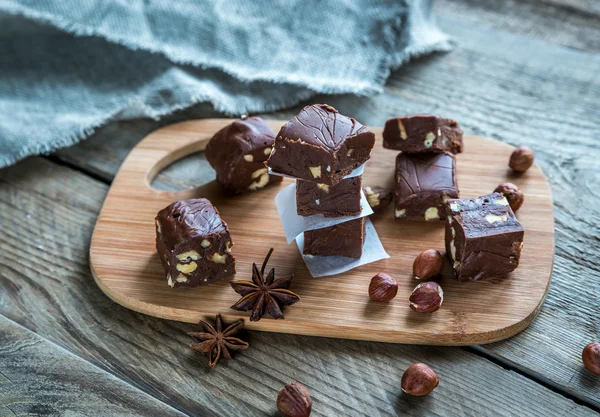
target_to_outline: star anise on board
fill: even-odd
[[[216,314],[215,326],[200,320],[200,324],[206,332],[188,332],[189,335],[201,341],[199,344],[190,344],[190,348],[195,351],[199,352],[209,357],[209,366],[215,366],[222,354],[228,360],[232,359],[229,350],[240,350],[247,349],[250,345],[246,342],[233,336],[241,330],[244,325],[244,321],[240,319],[223,330],[223,325],[221,315]]]
[[[257,265],[253,262],[253,268],[252,281],[236,281],[230,282],[233,289],[243,297],[230,308],[240,311],[245,311],[252,310],[250,321],[258,321],[267,311],[273,319],[285,319],[281,309],[281,305],[290,305],[296,303],[301,298],[289,289],[293,275],[288,276],[275,280],[275,271],[273,267],[265,278],[264,273],[268,261],[273,251],[272,247],[268,253],[259,272]]]

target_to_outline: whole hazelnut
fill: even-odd
[[[509,167],[517,172],[525,172],[530,168],[534,161],[534,154],[533,150],[526,146],[521,146],[516,148],[511,155],[509,162]]]
[[[401,380],[401,388],[406,393],[415,396],[423,396],[432,392],[439,384],[439,379],[436,373],[428,366],[422,363],[417,363],[410,366],[404,373]]]
[[[279,393],[277,400],[277,406],[280,413],[286,417],[307,417],[310,415],[312,407],[312,401],[308,392],[305,386],[298,382],[295,381],[285,386]]]
[[[499,185],[494,191],[503,194],[507,200],[514,213],[522,206],[524,200],[524,196],[522,192],[519,187],[514,184],[509,182],[506,182]]]
[[[387,302],[392,300],[397,294],[398,288],[398,282],[389,275],[385,273],[379,273],[371,279],[369,287],[369,296],[371,300],[381,302]]]
[[[441,287],[438,283],[431,281],[428,282],[420,283],[413,291],[409,299],[409,307],[414,311],[421,313],[431,313],[437,311],[440,307],[443,301],[443,291]]]
[[[600,375],[600,342],[592,342],[585,347],[582,353],[582,359],[585,367],[591,372],[597,375]]]
[[[442,255],[436,250],[430,249],[423,252],[417,256],[413,264],[413,273],[416,279],[429,279],[439,274],[442,269],[444,261]]]

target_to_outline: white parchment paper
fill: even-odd
[[[287,242],[289,244],[306,230],[311,230],[318,229],[349,221],[355,219],[371,215],[373,211],[368,202],[364,194],[361,189],[361,213],[354,216],[347,216],[331,218],[322,215],[300,216],[297,213],[296,188],[296,183],[293,183],[280,191],[275,198],[276,205],[283,227]]]
[[[342,178],[344,179],[356,177],[362,175],[364,171],[366,162],[365,164],[364,162],[363,164],[355,169],[349,174]],[[299,179],[301,178],[299,178],[284,174],[278,172],[272,171],[270,167],[268,167],[268,173],[271,175],[280,176],[288,178]],[[303,180],[305,179],[300,179]]]
[[[362,265],[366,264],[390,257],[385,250],[379,238],[376,230],[370,219],[367,218],[365,228],[365,239],[362,257],[359,259],[344,257],[321,257],[302,254],[304,243],[304,235],[302,234],[296,238],[296,242],[305,263],[310,273],[314,277],[330,276],[348,271]]]

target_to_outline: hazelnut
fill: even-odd
[[[432,281],[419,284],[413,291],[409,299],[409,307],[414,311],[421,313],[431,313],[437,311],[440,307],[443,301],[443,291],[439,284]]]
[[[502,193],[507,200],[514,213],[522,206],[524,200],[524,196],[522,192],[519,187],[514,184],[509,182],[505,182],[497,186],[494,192]]]
[[[600,342],[592,342],[585,347],[582,354],[582,359],[585,367],[591,372],[597,375],[600,375]]]
[[[312,401],[308,392],[305,386],[298,382],[294,381],[283,388],[279,393],[277,399],[277,406],[280,413],[286,417],[307,417],[310,415],[312,407]]]
[[[534,161],[534,152],[529,147],[525,146],[521,146],[516,148],[511,155],[509,162],[509,167],[517,172],[525,172],[530,168]]]
[[[398,287],[398,282],[389,275],[385,273],[379,273],[371,279],[369,287],[369,296],[371,300],[381,302],[386,302],[390,301],[397,295]]]
[[[443,256],[436,250],[428,249],[417,256],[413,264],[413,273],[416,279],[429,279],[437,275],[441,272],[443,265]]]
[[[417,363],[410,366],[404,373],[401,380],[401,387],[404,392],[410,395],[417,396],[423,396],[428,394],[434,390],[439,384],[439,379],[436,373],[428,366],[422,363]]]

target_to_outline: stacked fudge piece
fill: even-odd
[[[297,215],[302,216],[310,216],[318,214],[332,218],[338,217],[355,216],[361,213],[361,192],[362,176],[346,177],[369,159],[375,140],[374,134],[354,119],[340,114],[335,108],[324,104],[317,104],[306,107],[288,123],[284,125],[276,137],[267,165],[273,172],[297,178],[296,193]],[[303,254],[315,256],[341,256],[360,259],[365,237],[365,218],[363,217],[331,226],[304,232],[304,241]]]
[[[397,220],[429,221],[444,220],[447,214],[446,201],[460,197],[456,179],[456,162],[454,154],[462,152],[463,144],[463,132],[454,120],[429,116],[419,115],[391,119],[387,121],[383,132],[384,148],[402,151],[396,158],[395,179],[395,197],[396,201],[395,216]]]

